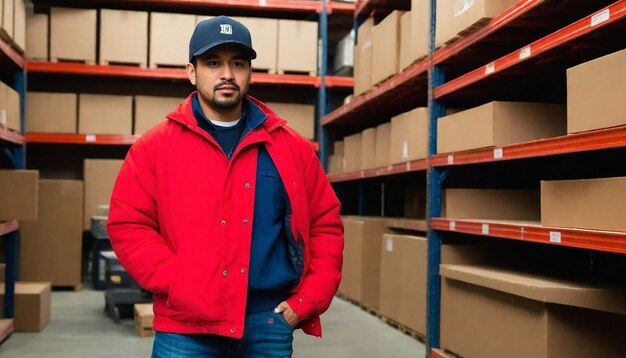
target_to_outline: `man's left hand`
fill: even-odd
[[[285,319],[292,327],[296,328],[300,322],[301,321],[300,319],[295,312],[294,312],[286,301],[282,301],[274,310],[277,314],[278,313],[282,314]]]

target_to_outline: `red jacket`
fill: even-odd
[[[255,190],[257,149],[259,144],[265,145],[281,176],[292,208],[291,229],[295,238],[304,245],[304,270],[300,282],[287,302],[303,321],[300,326],[306,333],[321,336],[320,315],[327,309],[338,287],[341,276],[343,241],[343,227],[339,215],[340,205],[309,142],[287,127],[285,121],[256,99],[249,97],[268,117],[263,124],[244,137],[229,162],[215,140],[197,125],[189,96],[185,102],[169,115],[166,120],[141,137],[131,148],[119,173],[111,199],[108,228],[112,245],[122,264],[141,286],[154,293],[154,330],[178,333],[204,333],[241,338],[243,333],[248,281],[248,272]]]

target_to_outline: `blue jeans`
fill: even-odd
[[[156,332],[153,347],[152,358],[185,358],[189,357],[198,358],[228,357],[247,358],[265,357],[270,358],[288,358],[292,356],[293,330],[281,314],[271,311],[267,312],[251,313],[246,315],[243,339],[237,339],[215,335],[203,334],[180,334]]]

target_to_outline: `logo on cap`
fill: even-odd
[[[220,32],[221,34],[225,34],[232,35],[232,26],[229,24],[220,24]]]

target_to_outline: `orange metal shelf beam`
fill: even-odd
[[[437,349],[433,348],[432,350],[431,348],[431,353],[430,357],[433,358],[451,358],[441,349]]]
[[[611,128],[579,133],[546,139],[542,139],[534,141],[494,148],[481,149],[473,151],[437,155],[432,158],[433,166],[437,167],[488,162],[545,156],[565,154],[579,152],[624,147],[626,146],[626,126]]]
[[[626,16],[626,0],[620,0],[612,5],[559,30],[518,50],[442,85],[436,88],[434,92],[434,97],[438,99],[467,86],[478,82],[494,74],[505,70],[527,60],[557,47],[572,40],[588,34],[601,28],[620,20]]]
[[[16,220],[11,220],[4,222],[0,222],[0,236],[6,235],[7,234],[18,230],[19,228],[19,222]]]
[[[0,126],[0,141],[3,141],[11,144],[20,145],[24,144],[24,138],[22,135],[7,128],[2,126]]]
[[[329,175],[328,178],[331,183],[350,181],[385,176],[421,171],[425,171],[427,167],[427,163],[425,159],[422,160],[418,160],[404,163],[392,165],[382,168],[378,168],[363,170],[356,172]]]
[[[89,76],[98,76],[128,78],[162,80],[173,80],[188,81],[187,73],[182,69],[166,69],[162,68],[150,69],[128,66],[119,66],[91,65],[70,63],[33,62],[29,61],[26,64],[26,71],[30,73],[53,74]],[[258,73],[253,73],[251,84],[272,85],[280,85],[303,86],[319,87],[321,83],[320,77],[303,75],[289,75]],[[348,77],[336,77],[328,76],[326,80],[329,87],[353,87],[353,79]]]
[[[385,97],[392,96],[399,90],[398,87],[414,79],[420,75],[425,74],[428,68],[428,63],[426,59],[410,66],[404,71],[392,77],[374,88],[369,92],[357,97],[350,103],[340,107],[328,114],[322,117],[321,125],[327,125],[332,123],[341,121],[345,117],[349,115],[357,115],[366,105],[379,102],[383,104]]]
[[[355,17],[368,16],[372,11],[381,10],[386,10],[403,9],[407,10],[410,9],[410,5],[409,5],[408,9],[404,4],[398,4],[403,1],[393,0],[357,0],[356,4],[354,9]],[[403,2],[406,3],[410,4],[411,1],[407,0]]]
[[[432,228],[436,230],[455,232],[501,238],[572,247],[626,254],[626,233],[549,227],[545,227],[537,224],[520,224],[472,220],[459,220],[443,218],[432,218],[431,223]]]
[[[96,135],[74,134],[42,134],[35,133],[26,135],[26,143],[64,144],[100,145],[133,145],[140,136],[136,135]],[[315,151],[319,151],[319,143],[314,141],[310,141]]]
[[[140,136],[124,135],[96,135],[74,134],[26,134],[26,142],[31,143],[67,144],[103,145],[132,145]]]

